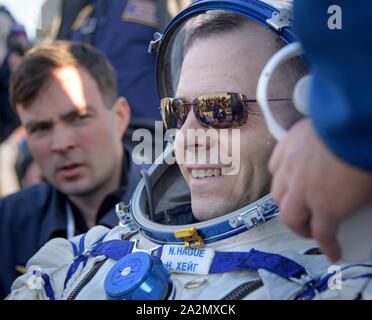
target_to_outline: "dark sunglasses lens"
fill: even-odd
[[[176,128],[180,129],[185,122],[187,118],[189,112],[191,108],[191,104],[184,104],[181,100],[177,99],[165,98],[161,100],[161,108],[162,118],[166,129]]]
[[[233,93],[235,94],[230,94],[231,112],[231,118],[230,122],[232,127],[236,127],[244,125],[247,121],[248,117],[248,104],[247,99],[244,95]]]
[[[161,99],[161,113],[163,122],[166,129],[175,128],[176,122],[173,111],[173,99],[166,98],[162,98],[164,99]]]
[[[247,103],[242,101],[244,96],[233,93],[229,93],[208,97],[206,96],[197,98],[194,102],[195,108],[194,110],[200,123],[204,126],[218,129],[236,127],[242,125],[247,121],[248,111]]]

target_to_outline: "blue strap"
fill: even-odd
[[[372,268],[372,264],[368,264],[360,263],[359,264],[355,264],[344,266],[346,267],[341,268],[342,271],[355,267],[363,267]]]
[[[328,283],[329,279],[337,272],[333,272],[323,277],[308,283],[305,291],[304,291],[298,295],[295,299],[296,300],[310,300],[314,298],[316,296],[317,292],[323,292],[328,289]]]
[[[47,297],[51,300],[55,300],[54,290],[53,289],[51,285],[49,276],[41,271],[37,270],[35,270],[31,273],[34,275],[43,279],[44,283],[44,290]]]
[[[55,296],[54,291],[51,285],[49,276],[45,273],[42,273],[41,276],[44,281],[44,290],[47,296],[50,300],[55,300]]]
[[[298,295],[295,300],[300,300],[313,299],[316,295],[317,293],[321,293],[327,290],[328,288],[328,282],[331,277],[335,275],[336,271],[326,275],[323,277],[312,281],[308,283],[308,286],[306,290]],[[347,278],[343,278],[342,281],[352,280],[366,278],[372,278],[372,273],[365,273],[363,274],[354,276]],[[340,269],[343,271],[349,269],[353,267],[363,267],[372,268],[372,264],[352,264],[354,265],[349,265]]]
[[[134,242],[126,240],[113,240],[102,242],[106,234],[94,244],[92,246],[90,250],[85,252],[85,248],[84,244],[85,240],[85,235],[82,236],[79,241],[79,248],[78,250],[76,244],[71,241],[70,242],[72,245],[75,257],[74,262],[70,266],[68,270],[64,284],[64,290],[66,287],[68,282],[79,267],[82,262],[84,268],[90,256],[96,257],[101,255],[114,260],[118,260],[131,252],[134,246]]]
[[[85,244],[85,240],[86,234],[85,234],[80,238],[79,243],[79,254],[82,254],[84,251]]]
[[[85,267],[88,260],[89,254],[85,253],[85,240],[86,234],[84,234],[79,240],[79,248],[77,248],[76,244],[73,242],[69,240],[72,246],[75,258],[73,263],[70,266],[68,270],[64,284],[64,289],[65,289],[68,282],[80,265],[82,262],[83,264],[83,268]],[[106,235],[105,233],[94,245],[98,243],[102,242]]]
[[[126,255],[132,252],[133,246],[134,246],[134,242],[126,240],[111,240],[106,242],[102,242],[96,245],[92,248],[90,252],[90,256],[94,256],[92,257],[103,255],[111,259],[115,260],[119,260]]]
[[[307,273],[304,267],[292,260],[278,254],[267,253],[252,249],[248,252],[215,252],[215,254],[210,268],[209,273],[219,273],[243,270],[247,270],[256,271],[260,269],[266,270],[286,279],[294,278],[299,279]],[[86,262],[89,256],[98,256],[103,255],[116,261],[133,251],[134,242],[126,240],[112,240],[104,242],[100,240],[90,248],[88,254],[81,254],[76,257],[74,262],[70,267],[68,274],[66,278],[65,286],[82,261]],[[85,248],[80,243],[84,243],[84,239],[80,239],[79,248],[79,253]],[[159,248],[157,254],[161,256],[162,248]]]
[[[209,271],[211,273],[218,273],[242,270],[247,270],[256,271],[260,269],[266,270],[284,278],[301,278],[301,276],[306,274],[305,268],[297,263],[283,256],[277,254],[267,253],[252,249],[248,252],[216,252]]]
[[[64,284],[64,289],[66,289],[67,284],[70,279],[76,271],[82,262],[84,267],[85,267],[87,260],[87,256],[83,255],[84,249],[84,245],[86,234],[85,234],[80,238],[79,243],[79,250],[77,247],[75,243],[69,240],[72,246],[74,253],[75,258],[73,263],[70,266],[68,270]]]
[[[367,273],[360,275],[351,277],[346,279],[345,280],[345,281],[350,280],[365,278],[372,278],[372,273]]]
[[[70,240],[69,241],[72,246],[74,254],[74,256],[78,256],[79,254],[78,248],[77,247],[75,243]]]

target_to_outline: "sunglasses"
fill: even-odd
[[[182,100],[183,99],[165,98],[161,99],[161,112],[163,121],[166,129],[176,128],[180,129],[184,124],[191,109],[192,109],[198,122],[204,127],[219,129],[226,128],[231,128],[241,126],[245,124],[248,118],[248,102],[254,102],[257,100],[248,100],[244,94],[226,92],[208,95],[205,95],[195,98],[191,104]]]
[[[186,102],[181,99],[169,98],[165,98],[161,99],[161,113],[163,122],[167,130],[174,128],[180,129],[185,122],[191,109],[192,109],[199,124],[204,127],[217,129],[238,127],[243,125],[247,122],[248,116],[248,102],[257,102],[257,100],[248,100],[244,94],[228,92],[220,93],[205,95],[195,98],[192,103]],[[292,99],[271,99],[268,101],[288,101]]]

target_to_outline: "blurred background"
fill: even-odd
[[[18,190],[44,181],[42,173],[37,165],[33,160],[32,155],[28,148],[26,134],[20,123],[9,102],[9,80],[12,74],[19,64],[27,50],[43,42],[59,39],[67,39],[89,43],[102,51],[113,64],[118,76],[119,94],[126,96],[130,103],[132,110],[131,126],[122,140],[130,142],[131,133],[138,127],[146,127],[151,131],[154,120],[158,120],[158,111],[156,107],[159,103],[156,90],[154,72],[155,56],[147,54],[147,48],[149,41],[153,39],[153,33],[157,31],[163,31],[170,19],[193,1],[191,0],[145,0],[152,1],[156,4],[156,25],[142,24],[142,31],[135,35],[126,33],[121,30],[125,24],[118,22],[126,19],[123,14],[111,17],[109,12],[114,12],[110,6],[117,5],[127,8],[136,1],[132,0],[0,0],[0,197],[13,193]],[[134,66],[138,70],[137,74],[127,72],[125,62],[135,55],[138,67]],[[141,96],[142,105],[138,105],[135,97],[139,96],[138,92],[143,92],[143,86],[147,89],[148,97]],[[123,50],[134,41],[138,47],[131,51]],[[110,19],[118,19],[117,26],[113,29]],[[93,28],[87,28],[92,21],[97,21]],[[140,58],[136,52],[144,52]],[[106,39],[112,37],[111,43]],[[134,74],[128,78],[127,73]],[[143,108],[144,103],[148,109]]]
[[[4,6],[9,10],[16,20],[23,24],[30,39],[30,40],[34,40],[36,35],[37,30],[40,26],[39,22],[41,18],[40,13],[41,8],[46,2],[51,3],[55,2],[56,3],[59,1],[50,0],[52,1],[38,0],[30,0],[26,1],[22,0],[0,0],[0,5]]]

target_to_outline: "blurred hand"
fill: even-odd
[[[343,219],[372,202],[372,174],[351,166],[340,160],[328,150],[314,131],[310,120],[305,119],[298,122],[289,132],[286,138],[277,145],[271,158],[269,166],[273,177],[272,188],[273,198],[279,206],[281,220],[294,231],[302,236],[314,238],[319,242],[320,248],[333,262],[341,258],[341,252],[337,242],[336,235],[339,224]]]

